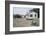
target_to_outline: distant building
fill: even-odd
[[[27,11],[26,18],[29,19],[38,18],[38,13],[34,11],[29,11],[29,14]]]

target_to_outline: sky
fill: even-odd
[[[30,11],[28,10],[32,10],[32,8],[28,8],[22,7],[15,7],[14,6],[13,11],[14,16],[16,14],[25,15],[27,11],[28,12]]]

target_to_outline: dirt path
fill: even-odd
[[[30,27],[31,25],[32,20],[31,22],[31,20],[27,20],[24,18],[19,18],[15,19],[14,17],[13,22],[13,26],[16,27]]]

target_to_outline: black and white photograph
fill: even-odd
[[[13,10],[13,27],[30,27],[35,26],[39,26],[39,14],[40,16],[39,12],[39,8],[32,8],[20,7],[14,7]]]

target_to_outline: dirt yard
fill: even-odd
[[[26,20],[26,18],[13,18],[13,27],[28,27],[32,26],[32,20]]]

